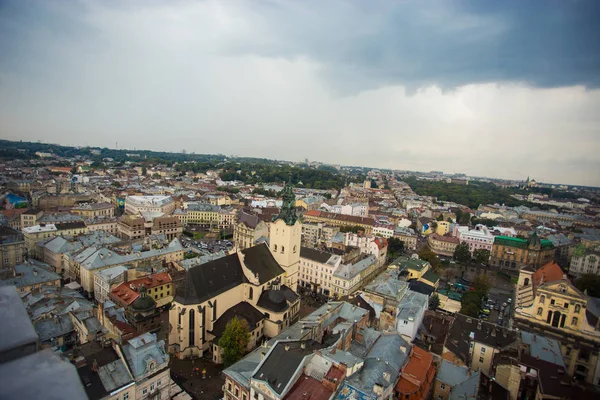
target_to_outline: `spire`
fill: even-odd
[[[290,173],[288,182],[286,183],[282,192],[282,204],[280,212],[273,220],[283,219],[287,225],[294,225],[298,218],[295,207],[295,195],[293,191],[292,178]]]

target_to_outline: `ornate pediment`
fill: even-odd
[[[553,282],[540,286],[538,290],[541,290],[564,295],[584,300],[586,299],[586,296],[582,293],[574,286],[567,280],[563,280],[559,281]]]

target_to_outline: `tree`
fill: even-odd
[[[431,264],[432,268],[434,271],[438,271],[441,267],[441,263],[439,259],[435,253],[430,249],[428,245],[427,245],[421,249],[418,253],[419,258],[423,260],[427,261]]]
[[[76,174],[77,172],[77,166],[75,166],[77,165],[73,166],[71,170],[71,174]]]
[[[482,298],[486,296],[488,292],[491,287],[491,283],[489,277],[485,274],[479,274],[473,279],[472,284],[475,292],[479,294]]]
[[[600,297],[600,276],[593,274],[583,274],[581,277],[575,280],[574,284],[579,290],[583,291],[587,291],[587,294],[592,297]]]
[[[147,174],[147,167],[145,166],[143,166],[141,171],[141,175],[144,176]]]
[[[475,257],[476,262],[481,263],[486,263],[489,261],[491,254],[489,250],[485,249],[475,249],[473,253],[474,259]]]
[[[241,320],[234,316],[226,325],[225,329],[218,343],[223,352],[223,361],[226,368],[241,359],[246,351],[250,336],[247,323],[245,320]]]
[[[440,299],[438,294],[437,293],[433,293],[430,298],[429,301],[429,309],[436,311],[440,304]]]
[[[444,221],[444,217],[442,213],[440,213],[440,214],[437,218],[436,220],[439,221]]]
[[[481,309],[481,299],[476,292],[468,292],[463,294],[461,305],[460,313],[469,316],[474,317],[478,317]]]
[[[388,240],[388,253],[393,256],[401,254],[404,252],[404,242],[398,238],[390,237]]]
[[[471,254],[469,249],[469,245],[465,242],[462,242],[456,246],[453,256],[453,257],[456,261],[463,262],[467,262],[471,260]]]
[[[113,181],[112,183],[111,181],[111,185],[116,188],[119,188],[123,185],[119,184],[121,183],[117,181]]]

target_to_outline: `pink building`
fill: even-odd
[[[485,225],[478,224],[474,229],[470,230],[460,229],[465,227],[460,227],[456,230],[457,236],[461,242],[466,242],[469,246],[471,254],[477,249],[485,249],[491,252],[494,240],[494,237],[489,230]]]

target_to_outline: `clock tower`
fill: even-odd
[[[302,224],[296,213],[295,204],[295,197],[291,180],[284,187],[282,199],[283,200],[280,212],[273,220],[270,227],[269,242],[271,251],[275,259],[286,272],[285,284],[293,290],[297,291],[300,251],[302,228]]]

